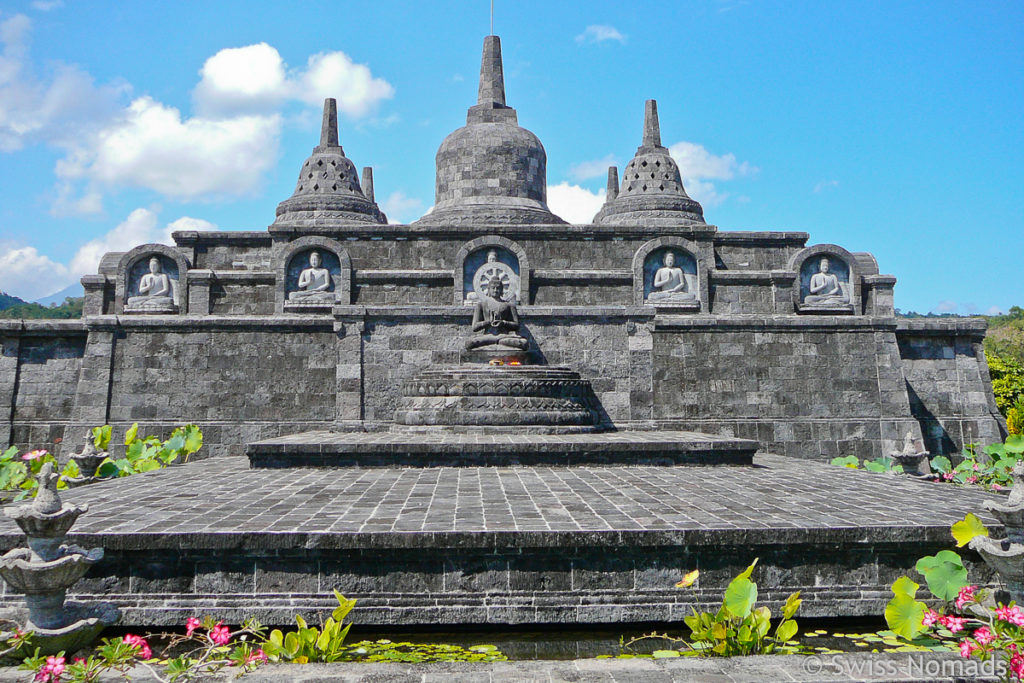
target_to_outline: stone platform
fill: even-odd
[[[210,614],[234,623],[250,615],[268,624],[292,623],[296,612],[313,619],[330,613],[333,588],[360,600],[351,618],[363,624],[601,624],[681,620],[694,607],[713,608],[729,580],[756,558],[761,601],[776,608],[794,590],[803,591],[802,617],[881,615],[895,577],[912,571],[917,558],[952,546],[949,525],[996,495],[783,457],[758,455],[749,467],[589,466],[442,467],[347,469],[251,469],[245,457],[220,457],[67,491],[66,502],[91,505],[68,541],[106,549],[106,555],[75,588],[74,600],[111,600],[122,609],[125,625],[183,624],[187,616]],[[23,541],[12,521],[0,518],[0,552]],[[702,572],[695,589],[673,588],[684,572],[696,568]],[[987,574],[966,553],[973,579],[984,583]],[[22,598],[7,589],[0,605],[18,605]],[[999,523],[981,516],[997,536]]]
[[[453,433],[454,427],[443,432],[403,433],[330,432],[316,431],[260,441],[248,445],[245,450],[253,468],[324,467],[423,467],[508,465],[548,465],[565,466],[585,464],[626,465],[751,465],[759,444],[752,440],[681,431],[633,431],[571,434],[489,433]]]

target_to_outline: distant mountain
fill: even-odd
[[[10,295],[0,291],[0,311],[19,305],[29,303],[18,297]]]
[[[37,300],[34,302],[46,306],[62,305],[67,297],[75,298],[84,296],[84,290],[81,283],[77,282],[57,292],[43,298]]]

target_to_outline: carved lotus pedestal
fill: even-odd
[[[467,364],[456,367],[425,370],[406,384],[395,414],[395,430],[471,428],[486,431],[513,430],[520,432],[566,433],[594,430],[596,421],[592,407],[590,383],[574,371],[559,367],[519,365],[491,365]]]

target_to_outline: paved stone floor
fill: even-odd
[[[383,534],[380,543],[404,545],[403,534],[462,534],[497,532],[686,532],[694,542],[701,532],[768,531],[781,543],[789,531],[820,530],[855,537],[870,529],[897,541],[902,530],[916,526],[915,538],[922,539],[922,527],[934,529],[934,539],[948,538],[948,526],[969,511],[978,512],[991,494],[898,476],[846,469],[822,463],[766,455],[755,458],[756,467],[485,467],[393,469],[250,469],[246,458],[225,456],[62,492],[65,501],[91,505],[73,529],[73,536],[101,535],[106,548],[131,547],[134,537],[160,534],[168,544],[176,534],[225,535],[237,540],[253,534]],[[0,516],[0,544],[8,548],[22,541],[14,521]]]
[[[963,660],[953,653],[900,653],[878,654],[854,653],[838,657],[758,656],[718,659],[637,659],[625,660],[525,661],[484,664],[468,663],[416,664],[350,664],[272,665],[264,667],[240,679],[252,683],[609,683],[754,683],[804,681],[897,681],[907,683],[960,683],[1001,680],[996,676],[987,675],[977,660]],[[135,683],[151,683],[159,680],[140,666],[128,672]],[[0,681],[26,681],[26,673],[0,668]],[[231,671],[204,679],[211,681],[235,680]],[[101,678],[102,683],[125,680],[121,675]]]

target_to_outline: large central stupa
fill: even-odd
[[[466,125],[445,138],[436,155],[435,205],[433,211],[418,222],[424,224],[490,225],[522,223],[565,223],[550,211],[546,203],[546,153],[539,139],[530,131],[518,125],[516,110],[506,104],[500,39],[493,35],[485,38],[482,60],[477,104],[468,109]]]

